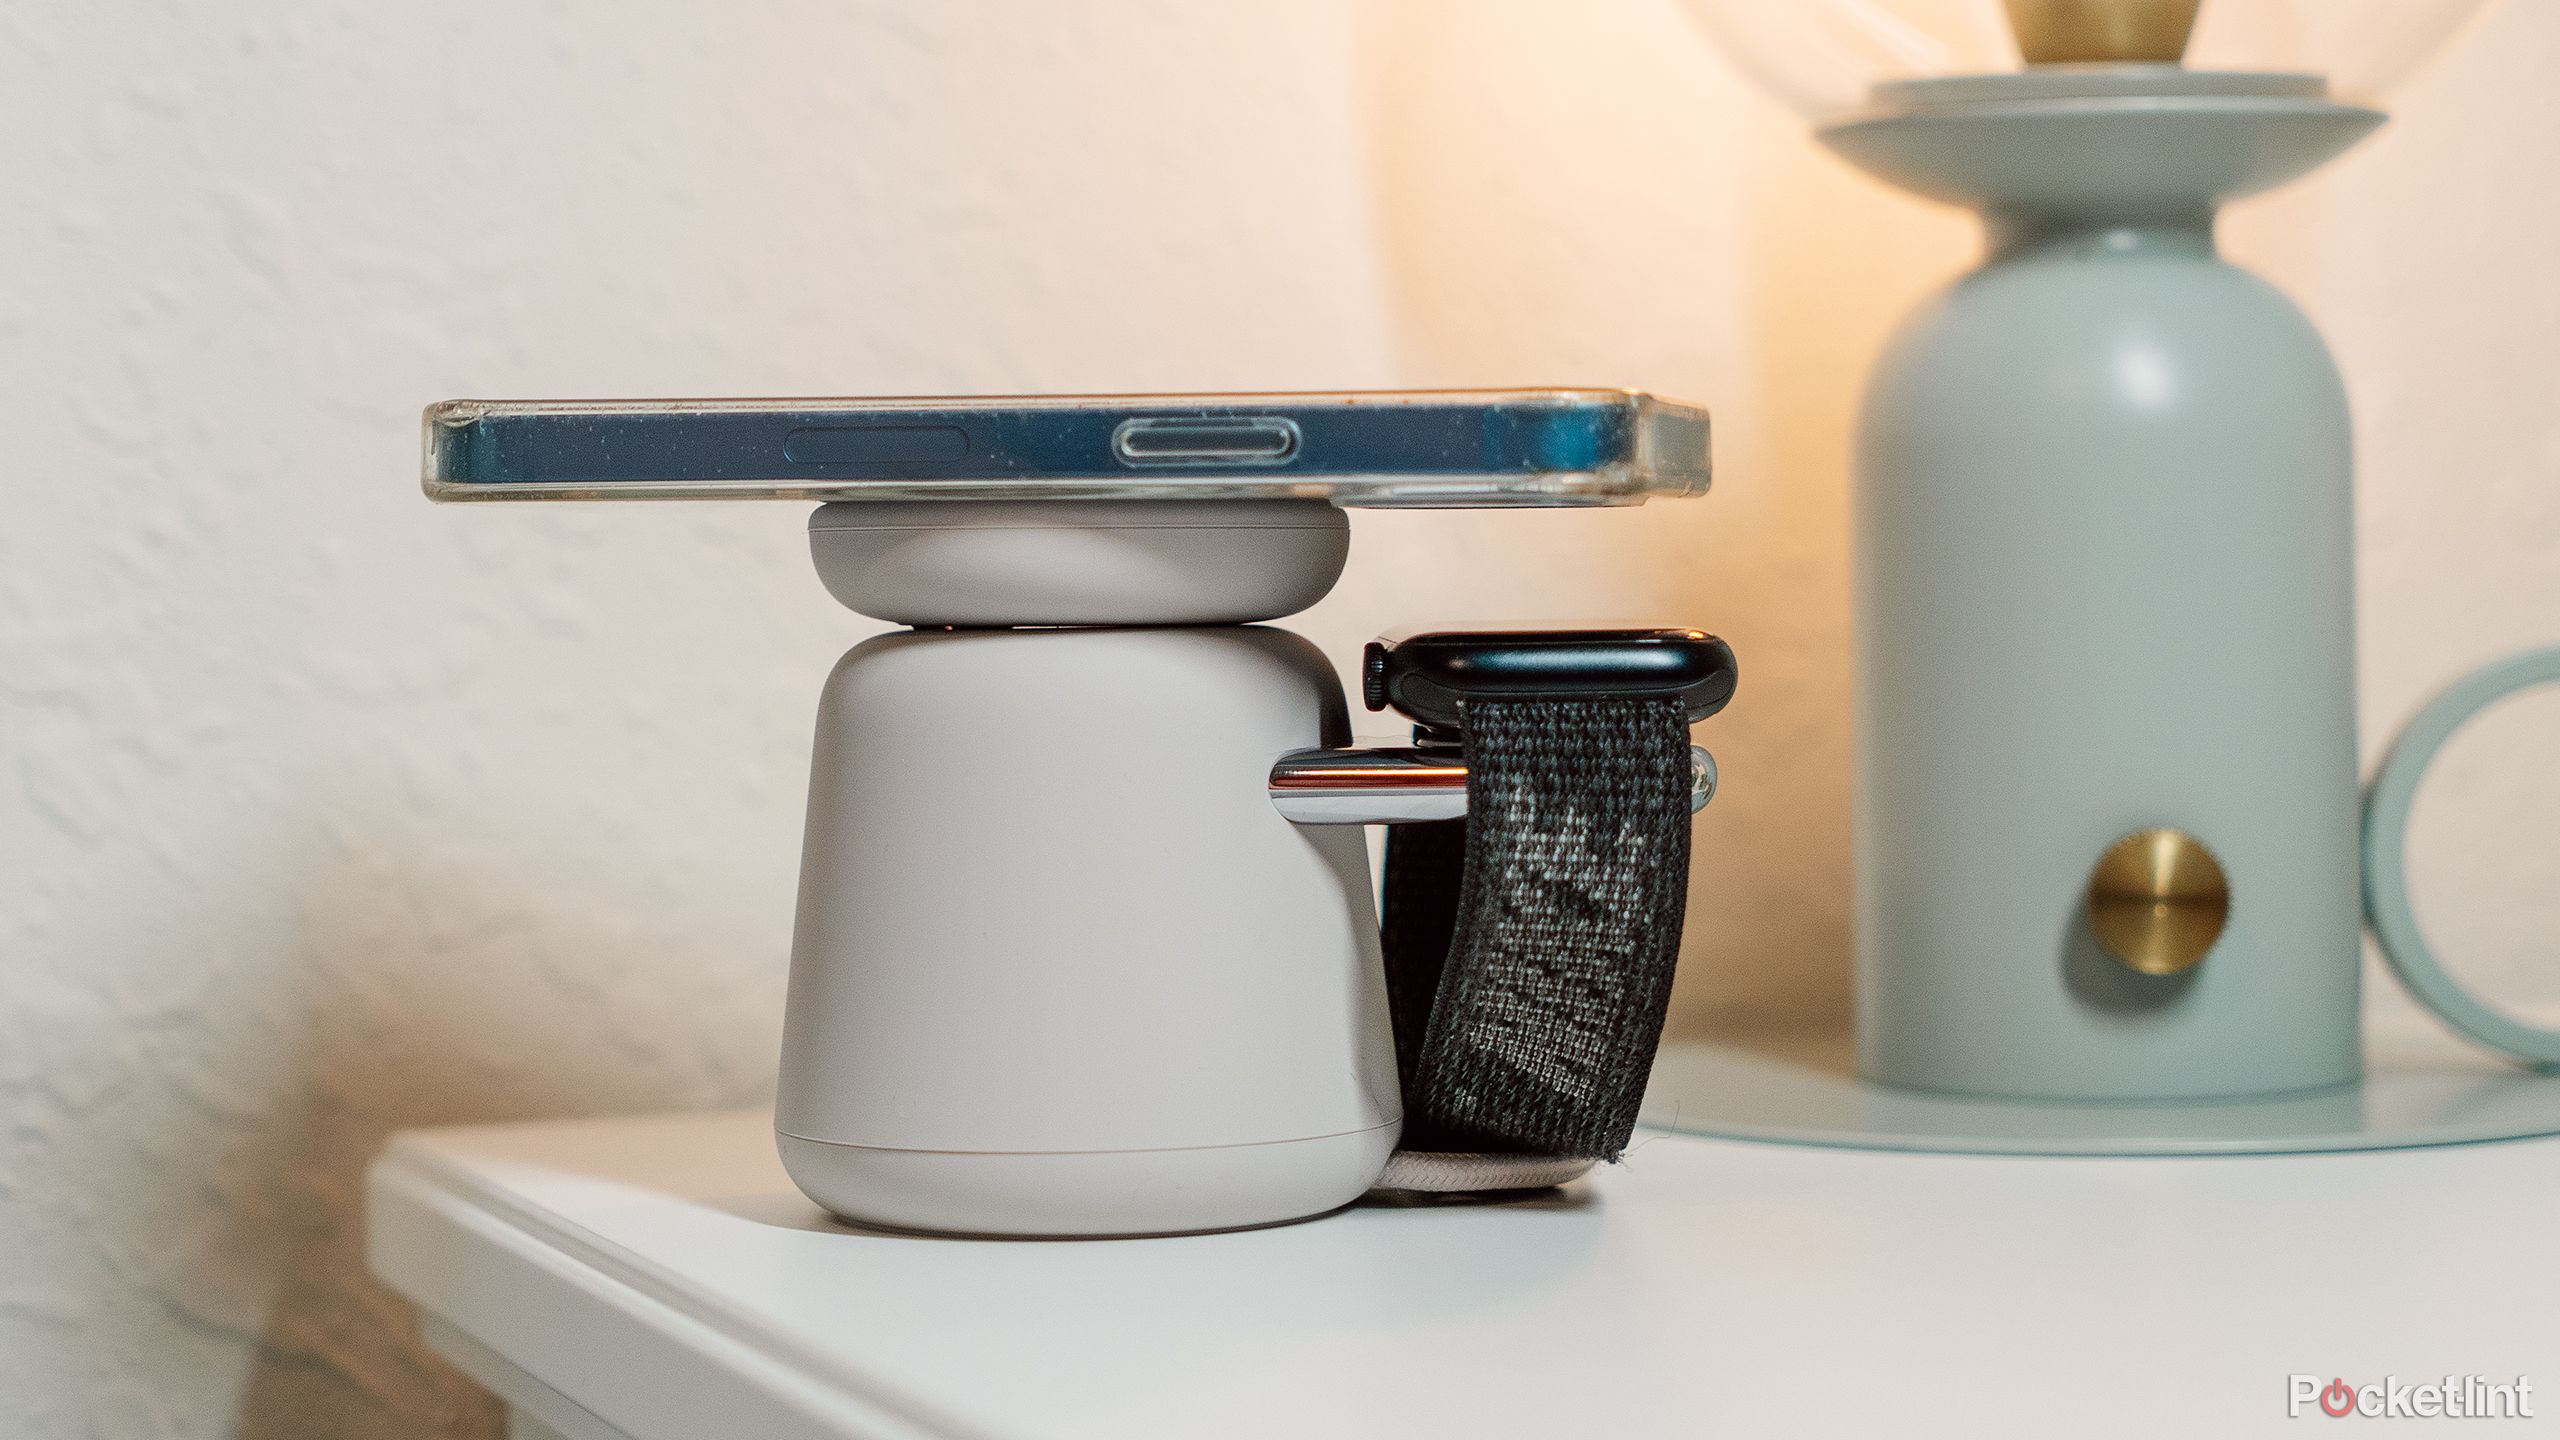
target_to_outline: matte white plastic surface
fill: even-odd
[[[1303,1218],[1351,1202],[1387,1167],[1401,1127],[1391,1121],[1341,1135],[1227,1146],[1048,1153],[982,1153],[867,1147],[776,1137],[786,1168],[803,1190],[835,1212],[893,1228],[967,1234],[1078,1236],[1159,1234],[1260,1225]]]
[[[837,600],[863,615],[915,626],[1237,624],[1272,619],[1303,610],[1322,598],[1339,576],[1348,552],[1348,520],[1342,511],[1321,500],[886,502],[837,503],[820,507],[809,519],[812,554],[822,581]]]
[[[842,1148],[796,1158],[793,1171],[819,1200],[851,1217],[910,1227],[1048,1234],[1189,1229],[1261,1223],[1345,1204],[1374,1180],[1401,1118],[1366,846],[1358,829],[1292,826],[1269,803],[1267,772],[1281,753],[1344,741],[1346,706],[1332,668],[1311,644],[1279,630],[1226,628],[906,632],[856,646],[830,676],[820,708],[777,1114],[781,1134]],[[1054,1189],[974,1157],[925,1179],[913,1151],[1087,1157]],[[1354,1135],[1369,1140],[1305,1147],[1301,1173],[1261,1186],[1211,1178],[1217,1166],[1262,1172],[1266,1154],[1235,1149]],[[1202,1151],[1172,1203],[1157,1151]]]
[[[2335,1156],[2073,1160],[1831,1150],[1640,1135],[1625,1162],[1539,1200],[1494,1206],[1358,1207],[1302,1225],[1165,1240],[999,1244],[866,1231],[828,1223],[774,1163],[762,1113],[512,1125],[402,1136],[373,1172],[369,1213],[374,1268],[398,1290],[638,1440],[822,1440],[925,1435],[997,1440],[1348,1440],[1922,1436],[1970,1439],[2358,1434],[2315,1414],[2286,1418],[2291,1374],[2434,1382],[2449,1373],[2533,1379],[2536,1420],[2482,1424],[2481,1434],[2535,1436],[2559,1421],[2560,1314],[2535,1279],[2559,1272],[2560,1141]]]

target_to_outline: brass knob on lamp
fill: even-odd
[[[2131,834],[2113,844],[2098,861],[2088,885],[2085,910],[2092,933],[2107,954],[2137,972],[2158,977],[2183,973],[2199,964],[2223,933],[2230,909],[2230,884],[2217,858],[2198,838],[2177,829],[2153,828]]]
[[[2023,58],[2031,65],[2145,62],[2174,64],[2181,61],[2198,13],[2200,0],[2005,0],[2012,30]]]

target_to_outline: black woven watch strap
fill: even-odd
[[[1403,1145],[1407,1150],[1517,1152],[1614,1158],[1628,1142],[1660,1035],[1679,947],[1689,860],[1691,769],[1687,718],[1678,700],[1529,699],[1470,702],[1465,713],[1468,819],[1391,828],[1386,862],[1383,938],[1406,1112]]]

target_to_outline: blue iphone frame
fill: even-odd
[[[970,399],[444,402],[426,411],[426,490],[436,500],[680,498],[900,499],[1300,497],[1354,504],[1602,504],[1702,492],[1708,484],[1708,420],[1703,410],[1630,391],[1548,390],[1250,395],[1009,397]]]

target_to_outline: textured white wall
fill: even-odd
[[[357,1175],[388,1128],[433,1121],[741,1103],[764,1094],[775,1038],[809,707],[831,656],[863,632],[808,577],[792,506],[432,511],[414,493],[416,408],[443,395],[883,392],[1564,382],[1632,383],[1709,401],[1720,411],[1721,491],[1701,504],[1592,515],[1364,515],[1350,576],[1301,626],[1346,661],[1368,632],[1402,620],[1666,614],[1722,628],[1746,657],[1744,697],[1715,731],[1730,783],[1705,829],[1682,1026],[1738,1028],[1835,1020],[1845,997],[1845,421],[1858,373],[1891,316],[1968,254],[1965,225],[1848,175],[1738,83],[1665,0],[1043,5],[1024,0],[281,5],[0,0],[0,954],[0,1430],[17,1437],[488,1435],[492,1412],[413,1343],[407,1316],[360,1275]],[[2239,217],[2231,238],[2329,323],[2363,410],[2368,731],[2473,660],[2560,632],[2560,269],[2553,266],[2560,9],[2519,0],[2405,96],[2401,124],[2323,180]],[[2430,920],[2514,995],[2556,998],[2551,839],[2560,790],[2547,709],[2484,729],[2421,817]]]

